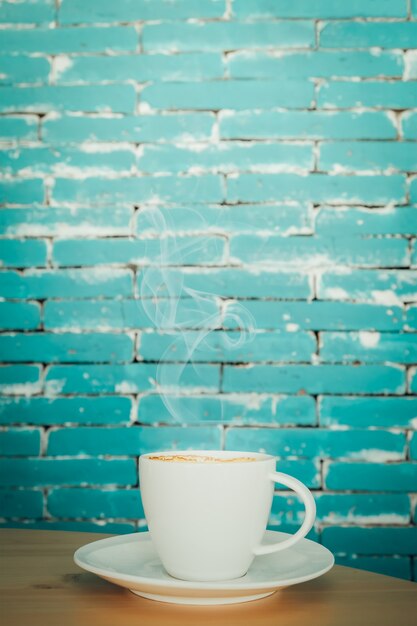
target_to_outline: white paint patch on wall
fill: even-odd
[[[69,69],[73,66],[73,60],[68,56],[56,56],[52,61],[51,79],[53,83],[60,78],[62,78],[63,74]]]
[[[293,332],[297,332],[299,329],[299,325],[295,323],[287,323],[285,329],[286,327],[286,331],[291,333]]]
[[[355,459],[362,460],[366,459],[366,462],[373,463],[385,463],[391,461],[404,460],[404,452],[400,451],[377,449],[364,449],[357,452],[351,452],[349,455],[349,459],[353,460]]]
[[[349,298],[349,297],[348,293],[343,289],[338,287],[334,287],[330,288],[330,287],[325,289],[324,294],[326,298],[334,300],[345,300]]]
[[[372,290],[371,294],[373,298],[376,303],[388,306],[402,306],[403,303],[395,292],[391,290]]]
[[[405,64],[404,69],[403,80],[413,80],[417,79],[417,50],[410,50],[405,52],[404,57],[404,62]]]
[[[370,348],[375,348],[379,343],[381,336],[379,332],[360,331],[358,334],[359,341],[363,347]]]
[[[115,389],[116,393],[129,394],[133,393],[137,393],[138,391],[137,385],[129,381],[123,381],[120,383],[116,384]]]

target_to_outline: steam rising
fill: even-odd
[[[142,237],[146,236],[152,251],[150,265],[143,268],[140,284],[140,297],[146,314],[157,331],[166,332],[172,336],[172,340],[159,360],[156,375],[156,388],[173,420],[178,423],[194,421],[191,411],[182,405],[181,390],[185,368],[193,367],[196,375],[201,381],[201,388],[206,386],[196,366],[202,353],[212,352],[213,356],[203,361],[227,361],[227,357],[219,356],[219,344],[222,355],[238,350],[254,337],[255,325],[252,315],[238,302],[223,303],[216,294],[191,288],[186,283],[186,275],[181,269],[190,264],[190,260],[198,264],[198,256],[205,248],[208,238],[209,227],[201,214],[193,209],[181,209],[181,220],[188,213],[190,222],[197,225],[193,229],[199,236],[175,237],[175,209],[162,212],[157,206],[151,206],[140,211]],[[220,340],[215,349],[209,339],[212,334],[224,328],[236,327],[237,331],[219,333]],[[219,397],[219,420],[223,415],[222,401]],[[172,266],[179,266],[176,272],[172,273]]]

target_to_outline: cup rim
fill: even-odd
[[[272,460],[276,461],[278,457],[264,453],[250,451],[220,450],[199,450],[168,450],[156,451],[140,455],[139,460],[151,460],[155,463],[166,463],[165,461],[158,459],[150,459],[154,456],[187,456],[191,455],[196,456],[207,456],[223,458],[232,457],[253,457],[255,463],[269,462]],[[180,464],[183,466],[188,463],[193,465],[195,468],[196,464],[188,461],[176,461],[175,459],[170,461],[170,463]],[[239,462],[235,462],[237,463],[222,465],[222,467],[236,466]],[[208,463],[203,466],[207,467]]]

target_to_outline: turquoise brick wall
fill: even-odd
[[[145,529],[136,464],[139,454],[159,449],[197,448],[262,450],[277,456],[279,468],[300,478],[313,490],[319,511],[311,537],[334,550],[339,563],[410,579],[417,573],[417,208],[417,4],[415,0],[71,0],[0,0],[0,360],[0,525],[122,533]],[[276,491],[269,526],[293,532],[302,519],[302,506],[285,490]],[[252,319],[255,325],[251,342],[235,342]],[[146,297],[151,278],[156,286],[158,308]],[[172,251],[159,270],[161,245]],[[148,220],[151,208],[159,210],[160,224]],[[189,364],[189,345],[196,347]]]

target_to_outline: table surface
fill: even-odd
[[[417,626],[417,584],[398,579],[344,567],[336,566],[321,578],[285,589],[265,599],[237,605],[204,607],[180,606],[143,599],[78,568],[72,558],[74,551],[82,545],[109,536],[89,533],[7,529],[1,529],[0,534],[0,596],[2,623],[9,626],[150,626],[211,626],[214,619],[217,626],[247,626],[375,626]]]

